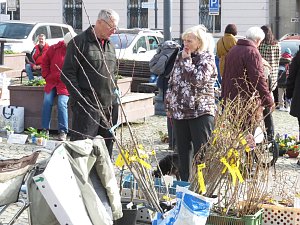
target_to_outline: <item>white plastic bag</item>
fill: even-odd
[[[12,106],[0,106],[0,129],[3,130],[5,126],[10,126],[12,129],[13,127],[14,132],[18,133],[22,133],[24,130],[24,107]]]
[[[156,218],[152,223],[152,225],[205,225],[211,208],[213,204],[216,200],[202,196],[191,191],[184,187],[177,186],[176,191],[176,196],[177,202],[175,207],[164,215],[158,213]]]

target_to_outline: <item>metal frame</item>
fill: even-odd
[[[142,2],[149,2],[146,0],[128,0],[127,3],[127,13],[128,23],[127,27],[130,28],[147,28],[148,26],[148,9],[146,8],[142,8]]]
[[[214,31],[218,33],[219,32],[221,32],[221,0],[220,1],[220,11],[219,15],[209,15],[209,0],[199,0],[199,24],[203,24],[208,30],[209,32],[213,32]]]

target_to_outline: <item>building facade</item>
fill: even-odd
[[[269,23],[278,38],[287,33],[296,32],[300,32],[299,25],[299,0],[219,0],[220,4],[220,14],[216,16],[208,16],[209,0],[170,0],[171,6],[171,25],[170,27],[172,38],[180,38],[180,34],[187,28],[199,24],[203,24],[208,28],[210,32],[223,33],[227,24],[232,23],[236,24],[240,35],[244,35],[246,30],[252,26],[261,26]],[[12,14],[14,19],[25,21],[42,21],[62,23],[67,23],[71,25],[78,31],[86,29],[91,24],[95,24],[99,10],[105,8],[111,8],[117,11],[120,16],[120,27],[130,28],[137,27],[163,29],[164,19],[164,0],[112,0],[108,1],[100,0],[45,0],[37,2],[30,0],[17,0],[17,8],[15,12],[7,11]],[[7,12],[6,3],[1,3],[1,14]]]

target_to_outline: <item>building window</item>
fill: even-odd
[[[10,19],[13,20],[20,20],[20,0],[16,0],[16,11],[8,11],[6,2],[2,3],[0,3],[1,5],[1,14],[6,14],[10,15]]]
[[[128,19],[128,28],[148,28],[148,9],[146,8],[142,8],[142,2],[148,2],[148,0],[128,0],[128,7],[127,11]]]
[[[199,23],[205,25],[209,32],[213,32],[213,20],[215,25],[215,32],[221,32],[221,0],[219,0],[220,8],[220,10],[219,15],[214,16],[210,15],[209,14],[209,0],[199,0]],[[215,17],[215,22],[214,20],[213,17]]]
[[[64,3],[63,14],[64,22],[73,27],[75,31],[82,31],[82,0],[65,0]]]

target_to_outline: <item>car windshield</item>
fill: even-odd
[[[288,48],[291,50],[293,56],[295,56],[295,55],[299,49],[300,41],[300,40],[297,40],[293,41],[281,41],[280,43],[281,49],[281,53],[283,53],[287,47]]]
[[[120,33],[122,34],[115,34],[111,35],[110,40],[113,44],[116,49],[124,49],[128,47],[130,45],[134,38],[135,38],[136,34]]]
[[[33,29],[34,25],[35,24],[13,23],[0,23],[0,38],[20,39],[24,39],[27,38],[31,30]]]

